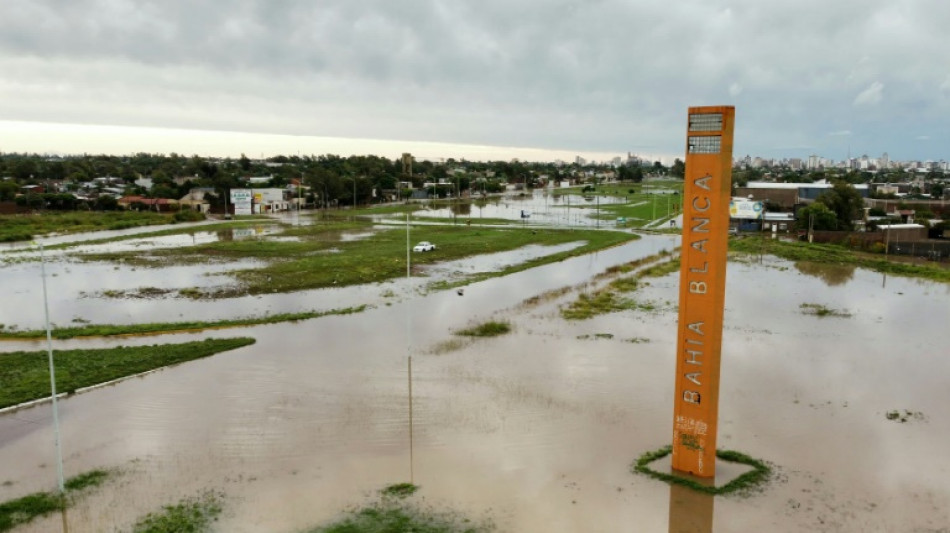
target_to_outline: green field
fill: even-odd
[[[68,393],[83,388],[162,367],[210,356],[222,352],[253,344],[255,340],[251,338],[232,338],[228,339],[210,339],[188,343],[102,349],[79,349],[54,351],[57,391]],[[22,352],[0,353],[0,408],[6,407],[50,396],[50,380],[47,351]]]
[[[379,282],[406,275],[406,230],[402,227],[376,227],[370,222],[355,219],[346,222],[332,221],[306,226],[288,227],[281,236],[295,237],[300,240],[253,239],[217,242],[187,247],[146,252],[78,255],[86,260],[113,261],[142,266],[164,266],[174,264],[196,264],[256,259],[265,263],[263,267],[233,271],[240,286],[206,293],[200,296],[215,298],[251,294],[274,293]],[[582,241],[583,245],[570,251],[544,257],[522,264],[531,267],[606,248],[637,238],[633,234],[607,231],[522,228],[482,228],[457,225],[432,226],[425,225],[411,227],[411,244],[426,240],[437,244],[437,249],[432,252],[412,254],[412,262],[415,266],[516,249],[530,244],[553,245]],[[341,240],[343,230],[373,232],[369,237],[356,240]],[[494,273],[500,276],[518,269]]]
[[[51,234],[74,233],[107,230],[118,230],[143,226],[173,223],[173,214],[169,213],[139,212],[133,211],[95,212],[78,211],[74,212],[47,212],[38,214],[0,215],[0,242],[29,240],[37,236]]]
[[[894,260],[888,260],[884,255],[853,251],[843,246],[832,244],[821,244],[756,237],[730,238],[729,245],[730,251],[755,255],[764,254],[773,255],[794,261],[807,261],[811,262],[850,265],[893,275],[921,278],[946,283],[950,282],[950,269],[944,268],[934,263],[917,264]]]

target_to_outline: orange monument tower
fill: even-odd
[[[734,107],[730,106],[689,107],[686,150],[680,281],[679,312],[672,454],[672,466],[676,470],[701,477],[713,478],[715,473],[721,346],[724,304],[733,139]]]

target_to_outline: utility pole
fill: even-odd
[[[47,291],[44,246],[39,242],[40,255],[41,257],[41,271],[44,305],[46,333],[51,391],[51,396],[54,427],[55,447],[57,455],[57,464],[58,488],[61,496],[65,495],[65,488],[61,441],[61,437],[58,413],[57,395],[55,369],[51,337],[51,331]]]
[[[889,252],[889,236],[890,226],[889,224],[885,230],[885,259],[887,260]]]

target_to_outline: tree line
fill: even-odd
[[[254,161],[243,154],[238,158],[209,158],[193,155],[139,153],[129,156],[93,155],[51,157],[34,154],[0,154],[0,201],[11,201],[20,195],[22,185],[42,185],[47,191],[46,196],[19,200],[30,206],[44,204],[49,208],[76,209],[74,201],[59,195],[52,197],[54,184],[65,189],[64,193],[80,192],[83,188],[93,196],[107,185],[91,186],[97,178],[117,178],[124,183],[126,192],[153,198],[179,199],[196,187],[213,189],[210,199],[213,203],[223,203],[227,190],[248,187],[246,178],[254,176],[269,178],[265,186],[281,188],[300,182],[310,190],[309,202],[325,205],[330,204],[370,203],[384,191],[395,191],[403,198],[409,188],[419,189],[426,183],[444,183],[427,191],[436,196],[448,196],[470,190],[489,193],[502,191],[508,183],[520,184],[527,188],[536,187],[542,179],[558,181],[613,171],[623,181],[641,181],[646,173],[682,175],[682,162],[678,160],[670,170],[657,161],[650,166],[624,165],[615,170],[612,166],[599,164],[559,164],[544,162],[500,161],[479,162],[449,159],[441,163],[411,158],[411,174],[404,171],[402,157],[391,159],[374,155],[277,156]],[[148,178],[152,185],[148,189],[132,184],[141,178]]]

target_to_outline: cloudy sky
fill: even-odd
[[[74,151],[91,132],[69,124],[213,131],[519,147],[587,153],[682,155],[687,106],[733,104],[737,106],[735,156],[801,157],[816,154],[835,159],[888,152],[892,159],[950,160],[950,0],[103,0],[1,0],[0,11],[0,149]],[[127,152],[119,141],[138,130],[98,128],[106,144],[111,134],[118,153]],[[256,154],[252,135],[239,135],[230,149]],[[158,140],[144,151],[163,151]]]

